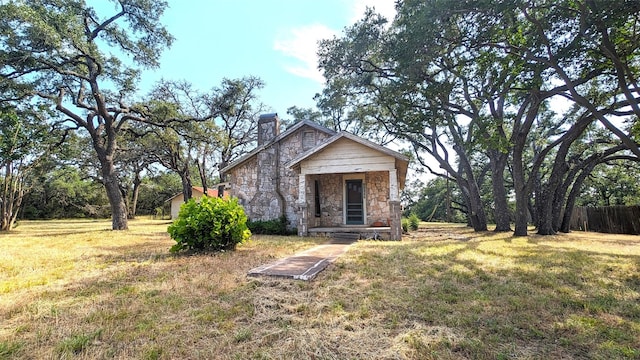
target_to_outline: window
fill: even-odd
[[[314,205],[315,213],[315,217],[321,217],[320,195],[319,186],[319,180],[315,180],[314,183],[315,192],[314,195],[315,204]]]

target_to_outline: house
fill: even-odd
[[[185,202],[183,192],[177,194],[165,201],[166,202],[170,202],[171,208],[171,219],[177,219],[181,205]],[[228,196],[225,189],[224,184],[218,184],[215,189],[207,189],[207,196],[214,197],[218,197],[219,193],[219,189],[223,189],[224,196]],[[204,195],[204,191],[203,187],[198,187],[192,186],[192,198],[197,201],[199,199]]]
[[[401,211],[399,193],[404,186],[408,165],[408,158],[399,153],[347,132],[335,132],[311,121],[300,121],[280,134],[278,114],[264,114],[258,119],[258,143],[255,149],[220,171],[228,176],[230,195],[238,198],[250,220],[269,220],[286,216],[292,228],[297,228],[299,235],[304,236],[316,234],[327,235],[332,232],[351,233],[395,240],[401,240]]]

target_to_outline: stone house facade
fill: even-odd
[[[277,114],[261,115],[258,122],[258,145],[254,150],[221,170],[228,176],[230,195],[238,198],[250,220],[272,220],[285,215],[292,228],[297,228],[299,235],[304,236],[315,233],[339,232],[344,230],[365,232],[366,228],[376,227],[376,232],[384,233],[386,238],[400,240],[401,236],[399,192],[404,186],[408,163],[408,159],[403,155],[346,132],[337,133],[311,121],[301,121],[279,134],[279,120]]]

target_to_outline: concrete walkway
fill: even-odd
[[[320,245],[269,264],[252,269],[248,272],[248,276],[271,276],[301,280],[311,280],[342,254],[347,251],[349,247],[354,241],[337,240],[326,244]]]

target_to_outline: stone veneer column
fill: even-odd
[[[306,174],[299,174],[298,199],[298,209],[299,213],[298,234],[300,236],[308,236],[308,222],[306,192]]]
[[[390,240],[402,240],[401,214],[401,205],[399,201],[390,201],[391,223],[391,229]]]
[[[401,240],[402,236],[401,215],[401,205],[399,199],[399,195],[397,175],[397,169],[389,170],[389,202],[391,219],[391,223],[390,225],[391,229],[390,240]]]

